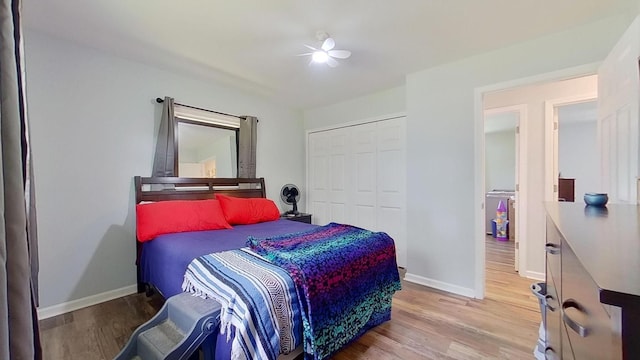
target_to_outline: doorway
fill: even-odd
[[[592,165],[599,160],[599,153],[596,145],[598,141],[597,132],[597,99],[592,99],[588,101],[564,105],[557,108],[558,126],[558,172],[559,176],[558,191],[559,200],[568,201],[572,194],[574,202],[582,202],[585,193],[592,192],[602,192],[599,167]]]
[[[599,159],[597,143],[597,92],[595,91],[545,101],[545,141],[546,145],[545,174],[545,201],[567,201],[572,202],[579,198],[586,192],[598,192],[600,188],[598,163]],[[598,78],[594,75],[596,85]]]
[[[520,178],[523,178],[519,164],[524,160],[520,159],[521,153],[520,138],[522,119],[526,118],[526,105],[517,105],[484,110],[485,162],[485,232],[487,259],[499,265],[504,269],[510,268],[510,272],[519,271],[519,248],[518,221],[517,217],[520,212],[517,208],[520,203],[518,191]],[[502,218],[507,220],[503,225],[498,219],[498,211],[503,212]]]
[[[596,89],[587,84],[592,82],[597,85],[594,79],[595,66],[584,66],[568,70],[561,74],[550,74],[477,89],[476,94],[478,114],[476,118],[481,129],[485,127],[484,110],[512,106],[522,106],[524,115],[520,120],[520,151],[518,165],[519,180],[517,184],[516,198],[516,231],[519,244],[518,264],[519,276],[531,279],[544,280],[544,253],[535,249],[544,249],[545,227],[544,209],[547,153],[545,146],[545,101],[583,94],[586,89]],[[478,232],[476,257],[479,261],[476,270],[482,274],[476,278],[477,297],[484,297],[486,273],[484,267],[486,263],[485,244],[486,238],[482,232],[487,209],[483,206],[486,202],[485,167],[485,135],[476,130],[476,158],[479,165],[476,169],[476,192],[479,211],[477,215],[477,226]]]

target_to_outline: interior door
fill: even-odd
[[[520,189],[522,180],[527,177],[522,176],[521,171],[526,168],[521,167],[521,163],[526,164],[524,157],[526,152],[522,150],[521,134],[524,133],[525,125],[523,120],[523,114],[526,113],[526,106],[522,105],[517,105],[488,109],[484,111],[486,131],[491,131],[490,129],[506,130],[515,128],[514,145],[515,150],[514,159],[514,187],[515,201],[507,203],[509,214],[509,235],[513,234],[514,244],[514,265],[515,271],[519,271],[520,245],[521,237],[525,233],[521,230],[526,209],[524,205],[524,199],[521,195]],[[495,214],[495,205],[490,205],[485,202],[485,207]],[[485,159],[485,161],[492,161],[492,159]],[[485,172],[489,171],[485,165]]]
[[[376,189],[377,162],[376,127],[376,123],[369,123],[352,127],[352,138],[354,149],[353,177],[354,185],[354,196],[352,224],[356,226],[374,231],[378,230],[376,219],[377,196]]]
[[[406,156],[405,151],[406,121],[405,117],[377,122],[377,190],[377,216],[378,230],[385,232],[393,238],[396,246],[396,255],[398,266],[406,267],[407,255],[405,214],[406,192]]]
[[[330,182],[329,178],[330,170],[330,134],[325,132],[309,133],[309,142],[308,146],[309,150],[309,163],[308,167],[309,185],[308,199],[309,211],[312,215],[312,219],[313,223],[323,225],[328,223],[330,219],[329,207],[327,201],[329,197]]]
[[[517,273],[519,270],[519,253],[520,241],[515,224],[521,224],[519,217],[520,217],[520,212],[516,211],[517,207],[521,200],[519,195],[520,191],[520,157],[521,153],[520,148],[520,113],[516,111],[517,121],[515,136],[515,149],[516,153],[515,170],[515,202],[508,205],[516,208],[511,212],[515,214],[515,219],[511,219],[514,223],[510,226],[509,232],[515,232],[514,239],[514,246],[515,250],[514,257],[514,268]]]
[[[406,117],[400,117],[381,121],[310,133],[308,137],[308,168],[309,207],[314,224],[322,225],[332,222],[344,223],[375,231],[383,231],[390,235],[395,241],[398,266],[405,267],[407,255],[406,220]]]
[[[309,180],[310,185],[309,192],[309,211],[313,215],[312,219],[315,224],[323,225],[330,222],[351,223],[348,207],[349,170],[350,154],[350,131],[347,127],[329,131],[325,131],[309,134]]]
[[[598,71],[598,134],[600,150],[601,180],[601,188],[609,194],[610,202],[617,203],[638,203],[637,185],[639,153],[638,142],[639,133],[638,120],[638,107],[640,99],[639,80],[640,32],[640,17],[637,17],[604,61]]]
[[[350,143],[349,138],[349,128],[341,128],[328,132],[330,136],[329,140],[330,144],[329,169],[327,176],[329,181],[328,188],[328,207],[329,217],[328,221],[340,223],[350,223],[349,211],[347,210],[348,204],[348,194],[347,190],[349,155],[350,152],[349,147]]]
[[[552,113],[553,111],[552,120],[552,129],[553,163],[553,170],[552,174],[553,182],[553,196],[552,201],[559,201],[559,173],[560,175],[559,166],[559,129],[558,114],[558,110],[557,106],[553,106]]]

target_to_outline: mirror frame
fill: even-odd
[[[175,144],[174,151],[174,173],[178,178],[180,175],[178,171],[179,165],[179,133],[178,131],[179,123],[202,126],[234,131],[235,132],[236,158],[236,178],[238,177],[239,159],[239,128],[215,124],[207,122],[196,121],[192,120],[185,119],[178,117],[174,117],[174,140]]]

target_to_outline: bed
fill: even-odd
[[[299,234],[306,234],[307,239],[300,240],[302,244],[308,244],[308,238],[315,238],[317,233],[323,232],[350,231],[359,234],[365,230],[338,224],[330,224],[324,227],[279,218],[274,220],[213,230],[193,231],[161,234],[153,237],[150,241],[136,241],[137,255],[138,291],[157,291],[165,298],[181,293],[185,287],[187,269],[211,254],[241,253],[238,249],[248,247],[248,239],[252,239],[253,249],[268,258],[280,250],[275,248],[282,244],[282,239],[298,238]],[[260,199],[266,198],[264,179],[182,178],[155,178],[135,177],[136,203],[190,200],[222,199],[226,196],[237,198]],[[232,349],[234,328],[231,328],[226,336],[220,333],[216,341],[216,359],[227,359],[231,357]],[[393,249],[386,249],[386,253],[392,252],[394,272],[389,270],[389,277],[397,280],[397,286],[393,283],[390,289],[394,291],[399,289],[399,277],[395,263],[395,248],[391,245]],[[368,252],[352,242],[342,241],[350,247],[349,253]],[[378,317],[370,321],[363,331],[384,321],[388,320],[388,316]],[[311,303],[301,304],[301,312],[310,311]],[[354,283],[352,289],[367,286],[363,283]],[[302,286],[290,285],[298,290],[302,295]],[[386,294],[387,304],[390,309],[390,295]],[[276,264],[278,260],[272,257],[268,262]],[[296,324],[296,329],[303,328],[302,324]],[[259,254],[247,251],[253,255],[262,258]],[[193,290],[193,283],[186,287]],[[280,254],[289,254],[286,249]],[[299,275],[298,281],[305,276]],[[376,298],[376,304],[382,301]],[[309,327],[308,320],[304,328]],[[138,238],[142,237],[138,232]]]

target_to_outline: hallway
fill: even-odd
[[[487,235],[485,243],[486,265],[485,296],[486,298],[508,303],[525,308],[531,309],[532,302],[531,299],[536,297],[530,292],[529,287],[535,280],[528,279],[520,276],[514,269],[514,241],[499,241],[495,239],[490,235]]]

